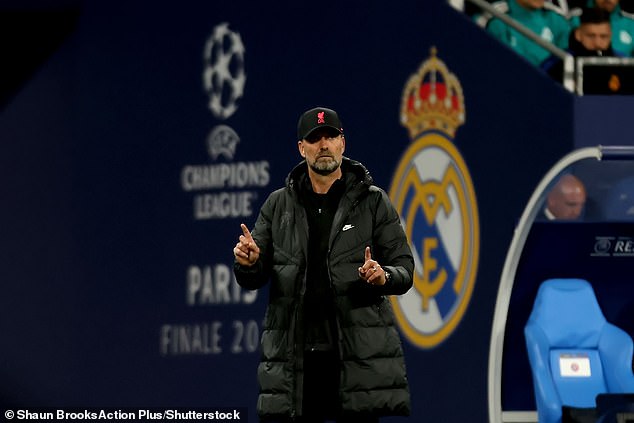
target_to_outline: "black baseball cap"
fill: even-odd
[[[331,109],[323,107],[317,107],[304,112],[301,116],[298,123],[298,139],[301,140],[305,139],[315,130],[322,127],[328,127],[334,129],[339,133],[343,133],[342,125],[337,113]]]

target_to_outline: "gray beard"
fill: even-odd
[[[340,163],[333,159],[333,160],[326,162],[322,162],[316,161],[315,163],[309,164],[312,170],[316,173],[323,176],[329,175],[338,169],[340,165]]]

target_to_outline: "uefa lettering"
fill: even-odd
[[[412,142],[403,155],[393,176],[390,192],[390,197],[399,213],[417,262],[413,289],[403,296],[391,298],[399,326],[409,341],[420,348],[434,348],[447,339],[460,323],[468,306],[474,288],[479,258],[479,218],[474,188],[467,166],[453,141],[457,128],[465,122],[464,96],[459,81],[436,55],[436,49],[432,48],[431,55],[406,84],[402,98],[401,123],[407,128]]]

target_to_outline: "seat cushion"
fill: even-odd
[[[574,407],[596,407],[595,396],[607,391],[602,368],[599,352],[593,349],[551,349],[550,354],[551,373],[561,401],[562,405]]]

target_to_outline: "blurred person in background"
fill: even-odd
[[[549,42],[562,49],[566,49],[568,45],[568,39],[570,31],[570,25],[566,17],[545,7],[545,0],[506,0],[504,9],[508,10],[507,15],[526,27],[544,40]],[[493,18],[486,24],[486,30],[496,38],[507,45],[531,63],[538,66],[549,56],[549,52],[537,44],[503,22],[499,19]],[[496,8],[500,9],[499,4]]]
[[[549,220],[578,220],[582,215],[586,200],[586,190],[582,181],[572,174],[563,174],[548,193],[544,210],[544,216]]]
[[[623,57],[622,53],[613,49],[611,44],[612,34],[610,17],[609,13],[604,10],[596,8],[584,8],[580,17],[580,25],[574,29],[570,35],[569,45],[567,52],[576,57],[590,57],[594,56],[603,57],[612,57],[610,56]],[[559,57],[552,55],[541,64],[541,68],[552,77],[561,82],[563,75],[563,62]]]
[[[608,13],[611,27],[611,43],[613,48],[626,56],[634,56],[634,20],[631,14],[625,13],[621,8],[620,0],[589,0],[587,6],[603,10]],[[580,16],[583,12],[583,8],[578,8],[571,11],[571,26],[574,28],[580,25]]]

